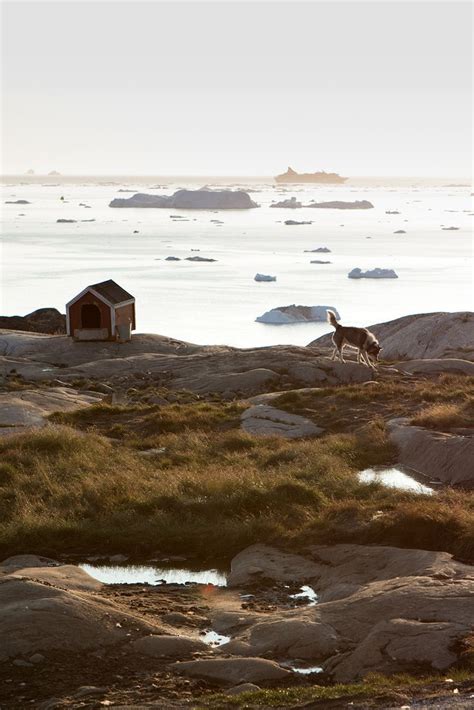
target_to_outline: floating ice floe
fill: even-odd
[[[254,278],[255,281],[260,282],[272,282],[277,280],[277,277],[275,276],[257,273]]]
[[[386,269],[377,267],[377,268],[371,270],[363,271],[359,268],[355,268],[350,271],[347,278],[356,279],[368,278],[375,279],[395,279],[399,277],[393,269]]]

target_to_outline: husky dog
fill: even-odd
[[[331,310],[327,310],[327,315],[328,321],[335,329],[332,339],[335,347],[330,360],[335,360],[337,354],[342,362],[345,362],[343,355],[343,350],[346,345],[352,346],[358,350],[357,363],[362,362],[375,370],[375,364],[369,359],[372,358],[376,362],[379,354],[382,349],[373,333],[365,328],[343,326],[337,321],[335,313]]]

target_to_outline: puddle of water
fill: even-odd
[[[158,585],[164,582],[170,584],[184,584],[188,583],[211,584],[217,586],[226,586],[227,582],[225,574],[221,573],[214,569],[194,571],[187,569],[157,567],[149,565],[126,565],[122,566],[112,565],[102,565],[80,564],[80,568],[99,581],[106,584],[141,584]]]
[[[202,636],[200,638],[203,642],[209,645],[214,647],[222,645],[230,641],[231,637],[229,636],[221,635],[214,631],[208,631]]]
[[[396,488],[409,491],[427,495],[431,495],[435,492],[433,488],[422,483],[414,477],[412,473],[399,467],[384,467],[382,468],[370,468],[363,471],[359,472],[358,477],[361,482],[369,482],[376,481],[388,487]]]
[[[288,662],[286,663],[281,663],[280,665],[296,673],[304,675],[308,675],[314,673],[319,673],[323,672],[323,668],[319,666],[298,666],[293,662]]]
[[[312,606],[318,603],[318,596],[314,589],[307,585],[301,586],[301,591],[295,594],[291,594],[289,598],[298,599],[306,599],[308,606]]]

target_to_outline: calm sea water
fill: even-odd
[[[24,314],[40,307],[53,306],[63,311],[65,303],[88,284],[112,278],[137,297],[137,331],[158,333],[198,343],[223,343],[244,347],[284,343],[305,344],[329,330],[326,324],[272,326],[255,323],[255,318],[271,308],[291,304],[336,306],[345,324],[367,325],[415,312],[473,310],[472,229],[471,188],[434,185],[349,184],[341,186],[277,186],[270,182],[241,182],[240,187],[255,190],[250,196],[262,206],[258,209],[220,212],[155,209],[109,209],[109,200],[134,194],[117,192],[120,188],[157,194],[171,194],[180,187],[197,187],[186,182],[163,184],[131,178],[112,184],[95,184],[90,181],[55,184],[53,177],[44,182],[4,184],[2,201],[26,199],[30,205],[3,204],[0,311],[3,315]],[[272,209],[270,202],[294,196],[301,201],[369,199],[376,207],[371,210]],[[346,275],[353,268],[395,268],[399,280],[349,280]],[[214,258],[215,263],[166,262],[166,256],[184,257],[197,255]],[[258,283],[253,280],[257,272],[278,276],[275,283]],[[313,220],[311,225],[285,226],[286,219]],[[321,245],[332,250],[327,254],[304,253]],[[58,218],[96,221],[59,224]],[[310,264],[311,259],[328,259],[332,264]],[[443,231],[442,227],[458,226],[459,231]],[[172,220],[177,213],[186,220]],[[407,234],[393,234],[402,228]],[[385,214],[396,209],[400,214]]]

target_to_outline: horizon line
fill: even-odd
[[[94,172],[72,172],[52,174],[46,173],[10,172],[12,173],[0,173],[0,179],[12,177],[28,177],[32,178],[36,177],[47,178],[70,177],[165,177],[199,177],[234,178],[238,177],[253,178],[269,178],[274,179],[275,176],[268,174],[245,173],[160,173]],[[440,174],[434,175],[412,174],[391,174],[359,174],[346,177],[347,180],[362,178],[408,178],[412,179],[416,178],[421,179],[452,179],[457,178],[472,181],[472,175],[464,175]]]

